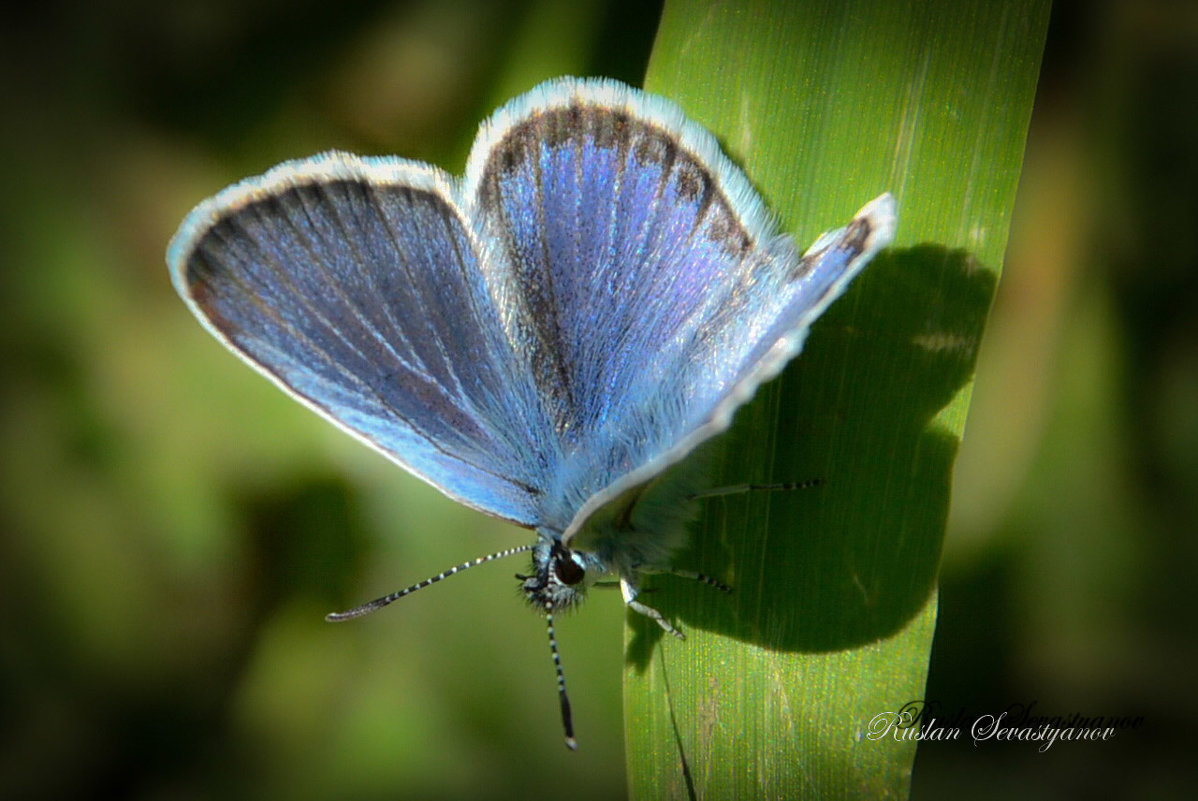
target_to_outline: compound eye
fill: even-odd
[[[582,582],[585,576],[585,570],[568,555],[560,555],[554,561],[554,572],[557,579],[567,586],[572,586]]]

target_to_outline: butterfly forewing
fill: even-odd
[[[546,480],[538,433],[546,426],[521,360],[514,356],[478,267],[476,241],[450,197],[452,186],[427,167],[331,154],[281,167],[260,179],[227,191],[196,211],[171,251],[177,282],[197,313],[229,345],[309,405],[457,499],[489,513],[529,526],[535,522],[536,499]]]
[[[607,82],[553,84],[500,110],[476,143],[467,172],[465,196],[485,234],[506,256],[486,265],[489,281],[505,299],[505,325],[524,357],[562,443],[563,459],[546,499],[548,520],[572,519],[583,503],[611,496],[604,489],[636,470],[652,475],[725,426],[733,410],[797,351],[807,327],[863,264],[863,250],[828,249],[836,258],[813,257],[803,262],[789,238],[778,236],[756,193],[707,132],[685,119],[675,106]]]

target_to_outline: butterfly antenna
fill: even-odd
[[[331,613],[325,616],[326,621],[339,622],[358,618],[380,609],[403,597],[465,570],[494,560],[529,551],[535,548],[534,543],[486,555],[450,568],[437,575],[410,586],[346,611]]]
[[[822,479],[811,479],[806,481],[762,484],[747,483],[714,488],[697,492],[689,496],[689,500],[693,500],[759,491],[786,491],[811,488],[821,486],[826,482]]]
[[[547,628],[552,657],[554,664],[561,709],[561,713],[566,745],[572,751],[577,750],[577,743],[574,736],[571,711],[566,686],[562,664],[556,639],[551,605],[547,603],[545,607],[547,622]]]

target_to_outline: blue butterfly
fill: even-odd
[[[525,596],[548,620],[567,744],[576,747],[553,629],[553,613],[578,603],[597,578],[618,577],[626,605],[679,634],[658,612],[637,599],[644,573],[674,570],[672,555],[684,543],[689,493],[661,489],[659,478],[701,443],[726,429],[736,409],[799,352],[811,325],[894,234],[896,204],[887,193],[867,204],[846,226],[821,236],[804,254],[776,226],[746,177],[724,156],[714,138],[671,103],[612,80],[552,80],[507,103],[480,127],[462,180],[428,164],[391,157],[367,158],[336,152],[286,163],[222,191],[192,210],[169,245],[168,260],[175,288],[214,337],[298,400],[463,505],[536,531],[536,542],[475,560],[331,619],[356,617],[460,570],[515,553],[532,551],[532,573],[520,577]]]

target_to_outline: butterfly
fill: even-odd
[[[296,399],[448,496],[484,513],[536,531],[534,542],[477,559],[331,619],[354,618],[470,566],[531,551],[531,573],[517,576],[527,601],[546,615],[567,746],[576,746],[552,615],[577,604],[596,580],[616,578],[627,606],[680,634],[660,613],[637,598],[643,574],[676,570],[671,558],[685,542],[686,509],[696,494],[666,488],[662,476],[702,443],[728,427],[735,411],[799,352],[812,324],[895,233],[895,201],[884,193],[803,252],[776,225],[747,178],[722,152],[714,137],[669,101],[610,80],[562,78],[545,83],[501,107],[480,127],[461,180],[425,162],[333,152],[284,163],[204,200],[188,215],[170,243],[167,256],[174,286],[201,323],[222,343]]]

